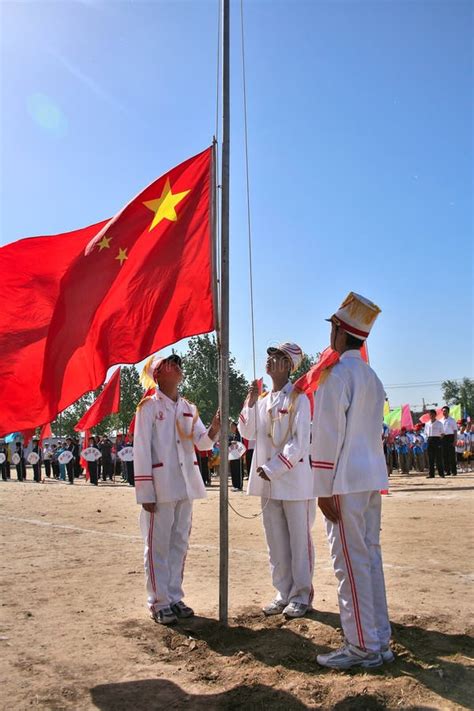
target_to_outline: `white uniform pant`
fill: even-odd
[[[272,499],[268,500],[262,497],[263,521],[269,554],[272,582],[277,591],[277,599],[286,603],[297,602],[310,605],[314,594],[312,582],[314,567],[314,550],[311,531],[315,519],[316,507],[315,500],[303,500],[293,501]]]
[[[338,595],[342,629],[348,642],[363,649],[376,653],[390,642],[391,630],[388,615],[380,541],[381,507],[381,494],[377,491],[363,492],[334,496],[340,519],[336,525],[326,519],[326,526],[335,573],[338,580]]]
[[[185,560],[187,553],[192,520],[192,501],[186,499],[172,502],[156,503],[156,512],[148,513],[142,508],[140,515],[140,526],[145,545],[144,556],[145,575],[148,598],[148,605],[151,610],[157,611],[183,599],[184,595],[182,587]]]

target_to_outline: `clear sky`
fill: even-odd
[[[328,325],[324,322],[351,289],[368,296],[383,308],[369,341],[370,360],[384,382],[392,405],[441,402],[440,381],[473,375],[472,138],[473,63],[473,3],[456,0],[426,2],[256,0],[244,2],[245,18],[251,194],[254,251],[257,360],[263,365],[267,345],[282,340],[295,341],[312,354],[328,344]],[[216,0],[126,2],[104,0],[6,1],[1,2],[1,244],[27,236],[69,231],[111,216],[146,184],[211,142],[216,122],[217,6]],[[232,2],[231,295],[231,349],[245,375],[252,376],[244,167],[239,3]],[[389,386],[422,382],[436,384],[393,388]]]

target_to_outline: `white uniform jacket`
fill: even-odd
[[[311,470],[309,459],[310,429],[311,418],[309,402],[306,395],[295,392],[292,383],[287,383],[274,399],[270,393],[260,397],[251,409],[246,402],[239,417],[239,430],[242,436],[249,440],[256,439],[249,479],[248,494],[283,500],[306,500],[315,498],[314,475]],[[271,482],[267,482],[257,475],[256,471],[261,465]]]
[[[316,475],[316,496],[328,496],[384,489],[388,488],[388,478],[381,434],[385,393],[382,383],[368,364],[363,361],[358,349],[345,352],[316,392],[311,451],[312,468]]]
[[[194,446],[201,450],[212,450],[213,442],[208,436],[207,431],[198,414],[196,406],[181,397],[174,403],[157,389],[154,395],[144,399],[137,408],[134,437],[134,464],[136,497],[138,503],[168,502],[183,499],[206,498],[206,492],[195,453]]]

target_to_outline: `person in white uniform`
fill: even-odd
[[[183,378],[180,356],[173,355],[166,358],[152,359],[145,367],[158,386],[154,395],[144,398],[137,408],[134,437],[134,459],[136,501],[142,505],[140,525],[145,545],[144,558],[148,605],[153,619],[160,624],[173,624],[180,618],[187,618],[194,614],[192,609],[184,604],[182,583],[191,525],[193,500],[207,497],[193,446],[202,451],[212,449],[220,428],[219,412],[215,416],[208,431],[202,422],[195,405],[178,395],[178,387]]]
[[[326,528],[335,572],[338,582],[338,596],[344,644],[338,651],[316,656],[320,665],[336,669],[347,669],[354,666],[375,667],[394,659],[390,646],[391,630],[388,615],[380,542],[381,504],[380,491],[389,487],[380,428],[384,404],[384,387],[374,371],[361,357],[360,349],[381,309],[367,299],[351,292],[338,310],[329,320],[332,324],[331,345],[340,355],[340,361],[324,374],[315,396],[311,452],[312,468],[316,475],[316,489],[318,504],[326,519]]]
[[[314,479],[309,462],[310,428],[310,406],[307,396],[298,392],[289,380],[290,373],[299,367],[303,355],[300,347],[292,343],[284,343],[275,348],[269,348],[266,369],[272,380],[272,391],[258,396],[258,381],[253,382],[239,418],[239,429],[242,436],[255,441],[247,494],[261,497],[264,527],[269,553],[272,581],[277,593],[276,598],[262,610],[267,615],[283,614],[289,618],[302,617],[311,607],[313,592],[314,551],[311,531],[315,518],[315,502]]]

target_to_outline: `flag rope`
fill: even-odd
[[[255,326],[254,299],[253,260],[252,226],[251,211],[249,165],[248,136],[247,105],[246,76],[245,47],[244,21],[243,0],[240,0],[240,7],[241,52],[242,72],[243,100],[244,132],[244,146],[246,189],[248,246],[249,275],[250,315],[252,348],[253,380],[257,380],[256,365]],[[264,511],[268,504],[271,497],[271,483],[269,482],[270,493],[268,497],[258,513],[249,516],[242,514],[228,501],[228,505],[236,515],[244,519],[254,519],[262,516]],[[258,446],[258,429],[257,408],[255,405],[255,447],[254,456],[257,456]]]

